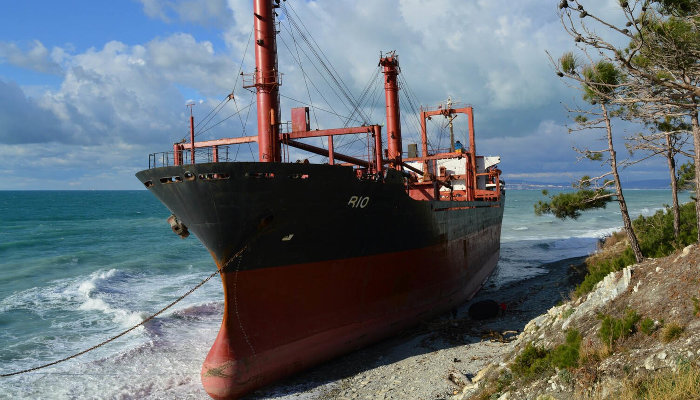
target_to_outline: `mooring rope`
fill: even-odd
[[[216,275],[224,271],[231,262],[236,259],[246,250],[247,246],[245,246],[232,257],[229,260],[223,267],[210,275],[177,299],[167,305],[141,322],[130,328],[102,342],[87,349],[74,354],[59,360],[55,361],[35,367],[10,373],[0,374],[0,377],[8,377],[38,370],[64,362],[82,355],[98,348],[123,336],[153,319],[179,302],[202,286]]]

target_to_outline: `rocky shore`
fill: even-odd
[[[700,247],[692,245],[667,257],[647,260],[610,274],[587,295],[552,308],[530,321],[513,344],[513,349],[498,363],[493,363],[483,371],[483,383],[467,386],[456,399],[484,398],[505,399],[564,399],[581,398],[604,399],[639,398],[635,390],[651,391],[653,384],[663,384],[659,377],[667,377],[668,388],[658,388],[658,395],[650,398],[696,399],[700,398],[700,290]],[[516,376],[513,365],[525,358],[523,354],[528,346],[549,351],[567,342],[567,334],[574,330],[578,333],[580,346],[576,364],[569,368],[554,368],[528,379]],[[683,375],[676,375],[680,370],[689,382],[682,382]]]

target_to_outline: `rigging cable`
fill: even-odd
[[[344,124],[344,127],[347,127],[350,121],[355,115],[359,110],[359,108],[363,106],[365,99],[371,88],[375,86],[379,76],[380,70],[379,68],[376,68],[373,76],[369,80],[365,86],[356,107],[351,115]],[[345,138],[343,135],[339,140],[338,146],[342,146]]]
[[[300,104],[315,108],[319,110],[336,116],[342,118],[348,118],[348,117],[337,113],[333,111],[331,111],[309,104],[297,99],[284,95],[280,94],[280,97],[286,98],[286,99],[294,101]],[[362,124],[362,121],[354,120],[352,121]]]
[[[239,110],[235,100],[234,91],[240,77],[247,53],[253,34],[253,30],[252,28],[239,66],[239,71],[236,75],[236,80],[234,83],[234,89],[232,89],[229,95],[214,108],[201,120],[195,125],[195,129],[199,128],[194,136],[196,137],[202,134],[233,116],[241,112],[243,110]],[[209,128],[208,126],[223,108],[230,100],[234,100],[234,104],[236,104],[237,113],[231,115],[223,120],[218,122]],[[243,128],[243,136],[245,133],[245,125]],[[189,133],[183,138],[186,140]]]
[[[331,90],[341,102],[345,105],[341,97],[333,87],[324,75],[312,61],[312,65]],[[347,117],[345,117],[335,111],[318,87],[314,84],[313,80],[309,79],[311,84],[321,97],[325,101],[327,106],[332,109],[334,114],[342,119]],[[282,37],[280,37],[281,41],[289,51],[293,58],[297,63],[297,64],[301,65],[301,59],[296,59],[293,53],[287,44]],[[296,44],[296,39],[292,33],[287,29],[288,34]],[[307,59],[312,60],[302,47],[301,51],[305,55]],[[306,71],[302,69],[302,74]],[[286,25],[281,25],[284,26],[286,29]]]
[[[356,113],[359,113],[364,100],[370,89],[375,83],[380,73],[380,69],[376,68],[374,74],[367,83],[360,97],[360,98],[352,112],[350,118],[354,117]],[[349,120],[345,123],[344,127],[347,127]]]
[[[417,98],[405,78],[401,75],[400,80],[402,86],[405,90],[404,96],[407,100],[412,111],[411,115],[413,116],[414,121],[417,125],[417,132],[421,132],[422,126],[420,119],[420,113],[419,109],[416,105],[418,102]],[[426,134],[427,146],[433,147],[428,139],[427,131]],[[419,143],[422,139],[420,138],[415,140]]]
[[[200,133],[204,133],[219,125],[232,117],[236,115],[240,115],[241,112],[251,107],[255,101],[254,99],[253,101],[246,106],[240,109],[238,109],[238,107],[236,112],[223,119],[219,121],[215,124],[199,132]]]
[[[351,94],[349,89],[333,66],[332,64],[306,27],[296,13],[290,3],[289,8],[295,16],[294,18],[287,10],[287,2],[282,3],[282,7],[290,22],[300,35],[302,39],[306,42],[312,52],[334,82],[348,102],[354,106],[357,102]],[[359,113],[365,124],[369,123],[361,111]],[[297,22],[297,18],[304,29],[303,31]]]

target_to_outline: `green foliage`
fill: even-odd
[[[585,175],[580,178],[578,182],[571,186],[576,187],[580,189],[589,188],[591,185],[591,180],[590,176],[586,175]]]
[[[657,75],[658,80],[677,80],[680,76],[674,76],[674,71],[686,71],[696,66],[697,58],[696,54],[700,47],[700,30],[698,26],[698,19],[689,16],[688,11],[694,9],[697,13],[700,9],[697,0],[690,0],[695,4],[687,3],[688,7],[680,0],[661,1],[668,5],[660,7],[662,15],[651,13],[645,13],[643,35],[634,37],[629,46],[631,48],[640,46],[640,55],[634,61],[636,65],[657,74],[661,71],[666,71],[661,75]]]
[[[694,190],[695,184],[695,169],[694,165],[692,161],[687,161],[678,168],[677,175],[677,183],[679,190]]]
[[[637,235],[642,252],[649,257],[657,258],[666,256],[677,250],[695,242],[697,238],[697,230],[695,208],[695,204],[691,202],[680,206],[680,235],[678,239],[674,238],[673,217],[671,209],[661,210],[652,216],[648,217],[641,216],[633,221],[633,227]],[[587,262],[588,273],[581,284],[574,290],[574,295],[579,297],[589,292],[607,275],[611,272],[620,270],[636,262],[632,251],[628,246],[620,255],[613,257],[593,262]]]
[[[684,131],[691,132],[692,126],[680,119],[676,118],[667,117],[660,121],[656,121],[653,123],[654,129],[660,132],[673,132]]]
[[[697,240],[697,229],[694,203],[686,203],[680,207],[680,237],[676,240],[674,236],[673,225],[673,217],[670,209],[657,211],[653,216],[647,217],[641,216],[633,221],[633,227],[638,236],[642,252],[649,257],[657,258],[666,256],[677,250],[681,249]]]
[[[583,99],[592,103],[597,102],[606,102],[608,97],[614,93],[623,80],[622,74],[613,63],[602,60],[594,64],[584,67],[582,72],[585,80]]]
[[[585,151],[585,157],[593,161],[601,161],[603,158],[602,153],[598,152]]]
[[[511,369],[514,374],[527,378],[542,374],[550,369],[549,357],[550,351],[541,346],[535,346],[531,343],[528,343],[523,351],[516,357],[511,365]]]
[[[559,378],[562,382],[566,384],[570,384],[573,383],[573,377],[571,373],[568,369],[560,369],[557,374]]]
[[[583,281],[579,285],[574,292],[574,295],[580,297],[593,290],[596,284],[611,272],[619,271],[626,267],[626,266],[634,264],[636,260],[632,251],[629,247],[621,254],[617,257],[605,260],[592,264],[587,265],[588,269],[588,272]]]
[[[572,315],[575,312],[575,308],[568,308],[562,315],[562,319],[565,319]]]
[[[645,317],[640,323],[640,331],[641,331],[648,336],[649,336],[654,333],[655,329],[656,331],[656,326],[654,322],[651,318]]]
[[[581,189],[575,192],[566,192],[557,194],[550,197],[548,201],[539,201],[534,206],[535,214],[539,216],[543,214],[552,214],[556,217],[562,219],[569,218],[576,219],[580,216],[582,211],[598,208],[605,208],[608,202],[612,200],[610,192],[603,189]]]
[[[633,310],[628,310],[623,318],[619,319],[608,315],[600,315],[598,316],[601,321],[601,325],[598,332],[598,336],[602,342],[612,348],[614,344],[618,339],[627,337],[631,335],[635,332],[635,324],[642,318]]]
[[[554,348],[550,354],[551,363],[555,367],[560,368],[570,368],[578,366],[579,354],[582,337],[578,330],[572,329],[567,332],[566,340],[565,343]]]
[[[578,366],[582,337],[578,330],[572,329],[567,332],[565,343],[561,344],[550,350],[528,343],[525,348],[515,359],[511,365],[511,369],[513,373],[526,379],[537,377],[545,373],[550,372],[556,368],[562,369],[567,368],[572,368]]]
[[[572,52],[566,52],[560,59],[560,65],[563,72],[569,74],[575,74],[577,66],[577,60]]]
[[[506,370],[503,370],[499,375],[496,382],[498,392],[500,392],[509,387],[512,382],[513,378],[512,374]]]
[[[659,12],[665,15],[683,16],[687,16],[691,15],[696,14],[700,11],[700,3],[696,0],[655,0],[654,2],[659,5]]]
[[[694,306],[694,315],[698,316],[699,314],[700,316],[700,301],[697,297],[693,296],[692,299]]]
[[[585,116],[581,115],[577,115],[574,117],[574,121],[577,123],[582,124],[587,122],[588,120],[589,119]]]
[[[661,338],[664,343],[668,343],[680,337],[684,330],[684,328],[679,325],[675,323],[671,323],[664,326],[661,333]]]

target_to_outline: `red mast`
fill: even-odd
[[[387,141],[388,154],[388,158],[394,168],[401,169],[401,159],[402,147],[400,117],[398,86],[397,78],[399,71],[399,66],[398,57],[395,52],[391,52],[385,57],[381,57],[379,63],[383,68],[383,72],[385,76],[385,89],[387,129],[388,143]]]
[[[186,104],[188,108],[189,106],[191,112],[190,119],[190,135],[191,155],[191,163],[194,164],[195,162],[195,150],[194,129],[194,124],[193,111],[194,103]]]
[[[254,0],[254,9],[255,51],[256,68],[255,75],[255,84],[257,95],[259,162],[280,162],[279,121],[280,114],[279,107],[279,98],[275,20],[273,0]]]

